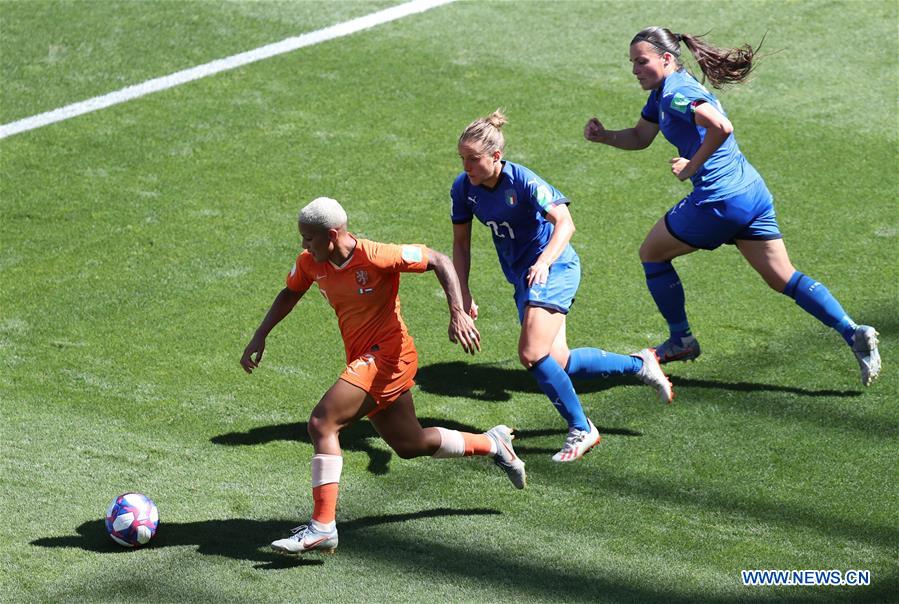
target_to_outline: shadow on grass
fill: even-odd
[[[811,391],[787,387],[765,387],[757,388],[755,384],[740,382],[724,382],[671,376],[679,393],[683,394],[694,388],[702,390],[722,390],[746,392],[748,396],[709,399],[705,401],[699,397],[690,397],[688,404],[701,404],[707,402],[732,408],[741,412],[757,415],[781,417],[795,421],[838,430],[851,430],[867,437],[892,438],[899,436],[899,424],[895,419],[881,415],[873,416],[858,413],[855,407],[827,401],[820,402],[813,399],[801,402],[777,396],[778,393],[797,394],[813,397],[858,397],[864,393],[857,391],[833,391],[827,390]]]
[[[669,504],[681,510],[683,514],[690,515],[693,509],[700,513],[715,512],[725,517],[734,516],[756,521],[775,530],[796,530],[805,528],[822,535],[837,537],[853,542],[859,542],[882,548],[894,548],[899,541],[899,525],[864,522],[862,513],[855,509],[847,512],[855,517],[847,518],[836,512],[823,512],[813,499],[806,504],[780,500],[766,495],[762,484],[758,490],[758,496],[739,494],[730,489],[710,484],[706,481],[693,481],[616,473],[613,469],[608,468],[601,473],[592,475],[592,488],[604,495],[616,493],[622,496],[639,498],[656,505]],[[539,473],[543,481],[562,488],[567,484],[566,478],[553,473],[553,462],[538,458],[528,461],[532,476]],[[821,493],[822,502],[827,497],[840,497],[840,492]]]
[[[828,404],[809,409],[807,405],[795,405],[786,394],[807,397],[812,403],[817,398],[855,398],[863,395],[862,391],[852,390],[812,389],[754,382],[682,378],[675,375],[670,376],[678,395],[673,404],[695,405],[706,402],[733,407],[739,411],[759,415],[773,415],[801,422],[843,430],[847,429],[882,438],[891,438],[899,435],[899,423],[882,417],[873,418],[858,414],[850,407]],[[525,371],[492,365],[451,362],[421,367],[416,378],[422,390],[436,395],[466,398],[496,402],[511,400],[513,392],[538,392],[536,384]],[[574,382],[577,393],[586,394],[637,383],[634,378],[627,376]],[[697,392],[711,390],[745,393],[745,397],[712,398],[697,396]],[[766,404],[759,397],[750,395],[766,393],[770,402]],[[607,433],[616,434],[615,430],[606,428]],[[589,410],[589,402],[584,405]]]
[[[294,441],[312,444],[307,429],[307,422],[295,422],[254,428],[245,432],[233,432],[210,438],[212,443],[226,446],[257,445],[275,441]],[[355,423],[340,433],[340,439],[343,450],[366,453],[369,457],[368,471],[376,475],[387,475],[393,454],[389,451],[372,445],[369,439],[381,439],[369,421],[364,420]],[[520,430],[515,431],[515,448],[517,453],[555,453],[559,447],[551,448],[529,447],[522,443],[530,438],[539,438],[547,436],[558,436],[561,441],[565,433],[564,428],[556,429]],[[423,427],[441,426],[450,429],[468,432],[479,433],[484,429],[441,418],[418,418]],[[642,436],[640,432],[627,429],[596,426],[600,433],[605,435]]]
[[[532,556],[511,556],[488,543],[484,548],[463,547],[446,542],[406,537],[407,532],[395,529],[381,530],[386,525],[436,517],[500,515],[497,510],[436,508],[412,513],[370,516],[344,522],[339,525],[341,540],[336,556],[362,563],[368,558],[392,566],[398,574],[431,577],[444,582],[460,582],[477,585],[486,592],[506,594],[506,599],[561,600],[568,602],[665,602],[670,604],[751,602],[759,600],[770,601],[770,594],[747,593],[735,598],[733,594],[714,596],[704,593],[679,590],[677,584],[651,582],[621,575],[609,576],[580,567],[549,563],[538,551]],[[179,523],[163,523],[155,540],[149,547],[196,546],[198,553],[256,563],[252,567],[261,570],[287,570],[326,566],[333,557],[315,554],[305,557],[284,556],[267,551],[267,542],[284,535],[291,522],[283,520],[260,521],[245,519],[234,519]],[[84,522],[77,528],[78,536],[36,539],[31,545],[49,548],[75,548],[103,554],[135,555],[135,551],[122,548],[112,543],[105,534],[102,520]],[[857,588],[850,594],[846,590],[813,593],[791,590],[788,595],[791,602],[812,602],[856,600],[860,596],[871,601],[888,601],[896,586],[895,577],[875,576],[871,588]],[[735,570],[734,583],[740,580]]]
[[[715,586],[726,594],[717,596],[709,594],[707,589],[682,587],[678,580],[654,581],[628,575],[625,566],[614,577],[586,569],[581,565],[552,564],[537,551],[533,557],[511,556],[485,548],[460,548],[445,542],[425,542],[404,538],[402,533],[378,531],[356,535],[348,545],[348,553],[355,556],[376,558],[397,568],[397,574],[438,573],[443,578],[480,586],[494,594],[502,594],[504,601],[623,602],[679,604],[683,603],[706,604],[718,603],[787,601],[797,603],[859,601],[881,602],[894,601],[897,585],[896,576],[872,577],[872,586],[857,588],[823,588],[813,593],[807,588],[783,588],[781,597],[773,597],[770,591],[747,587],[740,588],[739,568],[734,570],[732,584]]]
[[[432,394],[498,402],[511,400],[513,392],[539,392],[536,383],[524,369],[513,369],[486,364],[472,364],[455,361],[447,363],[439,363],[419,368],[416,380],[421,389]],[[746,382],[734,382],[719,380],[703,380],[674,377],[675,388],[710,388],[742,392],[756,392],[760,391],[779,392],[812,397],[854,397],[862,395],[862,391],[814,390],[795,387]],[[578,393],[588,394],[607,390],[614,387],[641,384],[634,377],[617,376],[592,380],[575,380],[575,387]]]
[[[167,523],[163,518],[157,534],[149,547],[154,548],[177,546],[196,546],[198,553],[257,562],[254,568],[273,569],[324,564],[320,558],[290,557],[277,554],[268,550],[268,543],[285,535],[296,522],[288,520],[269,520],[265,521],[245,519],[212,520],[182,523]],[[91,552],[126,555],[135,551],[117,545],[107,536],[103,520],[85,521],[75,529],[79,536],[40,538],[30,542],[35,546],[50,548],[77,548]],[[412,513],[370,516],[339,523],[341,539],[367,528],[383,525],[437,517],[500,515],[498,510],[479,508],[467,509],[436,508]]]

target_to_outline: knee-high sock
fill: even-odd
[[[580,430],[589,430],[589,425],[578,397],[574,389],[569,376],[565,371],[551,356],[547,355],[532,366],[530,369],[542,391],[549,397],[552,403],[565,420],[570,428],[576,428]]]
[[[642,263],[644,270],[648,289],[656,304],[658,309],[666,321],[672,338],[681,338],[691,335],[690,329],[685,310],[685,294],[679,277],[671,262],[646,262]]]
[[[312,520],[324,526],[328,526],[335,521],[340,477],[342,469],[342,456],[338,455],[317,454],[312,457],[311,468],[313,492],[313,507]]]
[[[589,379],[638,373],[643,363],[641,359],[633,356],[611,353],[601,349],[591,348],[579,348],[570,351],[569,359],[565,369],[566,373],[573,379]]]
[[[832,328],[839,332],[846,342],[851,345],[857,324],[847,315],[841,305],[825,286],[797,270],[791,277],[782,293],[795,300],[796,304],[827,326]]]

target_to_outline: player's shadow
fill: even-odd
[[[536,383],[524,369],[503,367],[490,364],[477,364],[454,361],[420,367],[415,380],[423,391],[442,396],[460,397],[493,402],[501,402],[511,400],[513,392],[539,392]],[[784,393],[813,397],[853,397],[862,395],[861,391],[816,390],[785,386],[746,382],[734,382],[671,377],[675,388],[710,388],[746,392],[757,392],[762,391]],[[584,394],[598,392],[621,386],[642,384],[634,376],[615,376],[588,380],[575,380],[575,387],[578,393]]]
[[[678,395],[673,404],[721,404],[725,401],[739,413],[776,415],[798,422],[825,426],[838,430],[852,430],[864,435],[882,438],[895,438],[899,433],[899,424],[894,420],[871,416],[844,405],[816,405],[817,399],[860,397],[863,393],[857,390],[814,389],[754,382],[701,379],[680,377],[675,372],[670,378]],[[515,392],[538,392],[536,384],[525,370],[488,364],[472,364],[457,361],[420,367],[416,380],[421,389],[432,394],[496,402],[509,401]],[[575,380],[575,388],[581,395],[621,386],[640,384],[632,375],[590,380]],[[741,393],[747,395],[727,398],[702,396],[701,391],[719,390]],[[601,433],[640,436],[635,432],[598,426]],[[530,449],[524,445],[515,447],[521,452],[547,452],[547,449]],[[807,398],[806,402],[797,403],[792,399],[796,396]],[[523,431],[518,437],[538,436]]]
[[[246,445],[257,445],[279,440],[312,443],[307,431],[307,421],[253,428],[245,432],[234,432],[213,437],[209,440],[216,444],[231,446]],[[347,451],[364,452],[369,456],[368,472],[378,475],[387,474],[393,454],[387,450],[373,446],[372,441],[381,438],[368,421],[361,421],[353,424],[341,432],[340,439],[342,448]],[[559,447],[547,448],[526,445],[526,440],[552,436],[559,437],[564,435],[564,426],[558,428],[515,431],[515,449],[519,454],[534,453],[555,453]],[[475,433],[483,432],[483,429],[442,418],[426,418],[418,418],[423,427],[441,426],[450,429]],[[597,426],[598,431],[605,435],[642,436],[642,433],[624,428]]]
[[[268,543],[285,535],[296,521],[284,520],[263,520],[239,519],[213,520],[179,523],[170,523],[162,519],[158,532],[148,547],[153,548],[179,546],[195,546],[198,553],[256,562],[255,568],[274,569],[323,564],[320,558],[298,558],[282,556],[269,550]],[[107,536],[103,520],[85,521],[76,528],[77,536],[39,538],[30,543],[35,546],[50,548],[75,548],[103,554],[127,554],[134,551],[117,545]],[[498,510],[483,508],[462,509],[444,508],[435,508],[412,513],[369,516],[342,522],[338,525],[341,538],[368,527],[438,517],[500,515]]]

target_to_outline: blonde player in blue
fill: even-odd
[[[648,288],[669,328],[670,338],[656,349],[661,362],[696,359],[701,351],[687,320],[683,287],[671,261],[676,257],[702,249],[710,250],[731,242],[771,288],[792,298],[802,309],[838,332],[852,349],[860,367],[862,384],[868,387],[879,374],[881,366],[876,329],[855,323],[825,286],[795,269],[790,261],[775,216],[772,197],[760,175],[741,153],[733,134],[733,127],[718,100],[682,66],[681,43],[688,49],[713,87],[742,82],[750,73],[755,52],[750,46],[731,49],[714,48],[698,36],[674,33],[662,27],[649,27],[639,32],[630,43],[630,57],[633,73],[643,89],[651,92],[635,127],[611,132],[595,117],[587,122],[584,132],[585,139],[627,150],[646,149],[660,132],[677,148],[678,156],[670,160],[671,173],[680,180],[691,179],[694,190],[666,213],[649,232],[639,251]]]
[[[594,348],[568,349],[565,332],[566,316],[573,302],[580,280],[580,261],[569,241],[575,229],[566,197],[529,169],[503,159],[505,141],[501,129],[507,120],[499,110],[489,116],[472,122],[459,137],[458,150],[464,170],[455,180],[451,188],[453,233],[453,261],[462,289],[464,309],[476,318],[478,306],[473,302],[469,286],[472,220],[475,216],[490,229],[504,275],[513,286],[521,328],[518,351],[520,361],[531,373],[568,425],[568,434],[562,449],[551,458],[558,462],[576,461],[600,441],[599,431],[585,415],[570,378],[587,378],[632,374],[656,389],[663,401],[670,402],[673,396],[671,385],[661,368],[653,350],[645,349],[633,355],[618,355]]]

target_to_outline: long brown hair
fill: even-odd
[[[679,68],[683,67],[681,56],[680,43],[682,43],[689,49],[704,75],[714,88],[721,88],[728,84],[741,82],[747,78],[753,69],[753,62],[764,40],[754,49],[748,44],[735,48],[717,48],[705,42],[701,36],[684,33],[673,33],[667,28],[652,26],[642,30],[631,40],[631,45],[641,42],[648,42],[660,56],[666,52],[674,56]]]

